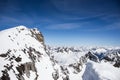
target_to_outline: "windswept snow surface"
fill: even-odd
[[[86,65],[86,69],[82,77],[83,77],[83,80],[120,80],[120,68],[117,68],[111,65],[110,63],[102,61],[103,62],[97,63],[89,60],[87,64]]]

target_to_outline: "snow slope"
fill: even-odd
[[[103,60],[101,63],[97,63],[92,61],[87,61],[89,62],[85,65],[87,66],[84,74],[83,75],[83,80],[120,80],[120,75],[119,77],[120,71],[120,69],[113,66],[109,63],[107,61],[106,64]]]
[[[49,80],[53,80],[52,73],[54,71],[50,60],[46,53],[44,48],[45,48],[43,40],[42,41],[43,37],[42,34],[36,29],[29,29],[24,26],[19,26],[17,27],[16,27],[6,30],[0,32],[0,62],[0,78],[6,80],[19,80],[17,79],[24,80]],[[46,76],[48,77],[45,77]]]

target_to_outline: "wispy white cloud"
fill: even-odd
[[[106,30],[111,30],[120,29],[120,20],[119,22],[115,22],[106,26],[105,25]]]
[[[63,29],[67,30],[74,29],[82,27],[81,25],[83,24],[77,23],[62,23],[60,24],[56,24],[50,25],[46,27],[47,29],[60,30],[65,30]]]
[[[15,23],[20,24],[25,24],[23,23],[27,24],[31,24],[34,23],[34,20],[28,16],[25,15],[21,17],[17,16],[19,17],[9,16],[3,16],[5,15],[1,16],[0,20],[1,22],[1,24],[17,24]]]
[[[12,17],[5,16],[1,16],[1,19],[0,19],[2,23],[8,23],[12,21],[13,22],[18,22],[18,20]]]
[[[110,24],[100,27],[98,27],[91,29],[86,29],[82,31],[85,31],[94,32],[101,31],[105,31],[116,30],[120,29],[120,21],[116,22],[114,22]]]
[[[111,30],[120,29],[120,22],[118,21],[119,22],[114,22],[103,26],[97,25],[93,25],[93,23],[89,22],[73,23],[66,23],[56,24],[52,24],[45,27],[46,29],[57,30],[65,30],[78,29],[81,31],[87,31],[91,32],[102,31],[106,31]]]
[[[59,14],[61,15],[57,14],[59,15],[58,18],[61,18],[65,20],[76,20],[74,21],[78,20],[81,21],[79,20],[83,21],[81,20],[86,20],[94,18],[100,18],[104,16],[106,14],[100,14],[92,15],[82,16],[76,15],[72,16],[64,14]]]

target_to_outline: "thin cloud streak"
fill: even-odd
[[[120,20],[119,22],[115,22],[101,27],[97,27],[92,29],[86,29],[82,31],[85,31],[92,32],[105,31],[118,30],[120,29]]]
[[[79,28],[79,31],[84,31],[91,32],[104,31],[108,31],[113,30],[120,29],[120,22],[116,22],[112,23],[102,26],[97,25],[96,27],[96,24],[94,28],[87,25],[91,25],[91,24],[90,20],[89,22],[85,21],[87,22],[77,23],[66,23],[56,24],[52,24],[45,27],[46,29],[55,30],[70,30]],[[92,26],[94,26],[93,24]]]
[[[74,20],[72,21],[80,20],[78,21],[82,20],[80,21],[85,20],[96,18],[100,18],[104,16],[105,15],[107,14],[100,14],[94,15],[82,16],[77,15],[73,16],[68,15],[66,14],[67,15],[63,14],[57,14],[56,17],[66,20],[70,20],[68,21],[72,20],[70,21]]]
[[[106,27],[107,30],[111,30],[120,29],[120,21],[118,22],[116,22],[111,24],[107,26]]]
[[[62,23],[60,24],[54,24],[46,27],[46,29],[57,30],[67,30],[74,29],[82,27],[80,23]]]

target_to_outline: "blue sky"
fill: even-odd
[[[46,44],[50,45],[54,45],[77,46],[120,46],[120,1],[118,0],[0,0],[0,30],[1,30],[9,28],[20,25],[24,25],[30,28],[37,27],[43,34],[44,35]]]

